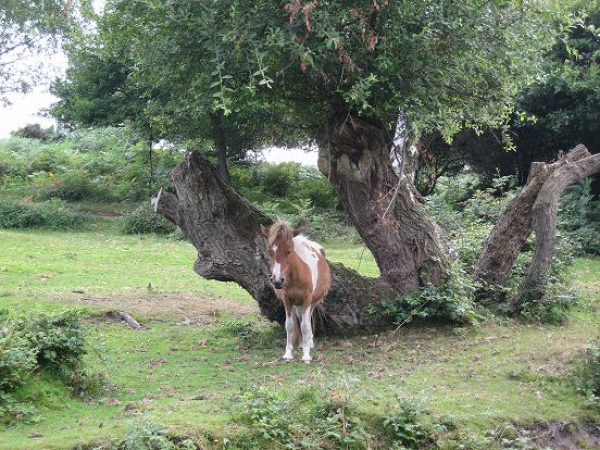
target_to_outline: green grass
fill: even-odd
[[[152,421],[194,435],[210,432],[218,440],[244,428],[231,419],[240,413],[237,395],[260,384],[288,399],[308,390],[326,395],[333,389],[343,389],[365,415],[383,415],[398,397],[416,400],[434,414],[450,417],[468,432],[479,434],[505,423],[553,420],[572,421],[591,414],[571,381],[572,361],[589,341],[598,337],[600,289],[600,260],[579,259],[572,271],[591,292],[566,326],[491,325],[455,330],[443,326],[409,327],[379,337],[367,336],[345,339],[316,338],[315,361],[312,365],[274,363],[284,348],[283,331],[259,319],[255,302],[236,285],[206,281],[193,274],[195,249],[188,243],[150,236],[139,237],[121,236],[99,222],[93,230],[64,233],[44,231],[0,231],[0,307],[22,312],[74,308],[87,310],[91,350],[86,359],[92,370],[104,372],[113,387],[94,400],[73,399],[67,389],[46,376],[26,386],[18,395],[34,401],[38,412],[10,428],[0,429],[0,449],[64,449],[80,442],[88,442],[122,435],[129,424],[138,421]],[[325,245],[329,259],[347,264],[365,275],[377,276],[377,269],[370,253],[359,245],[339,244]],[[114,309],[130,312],[148,328],[142,332],[102,318],[101,312]],[[238,329],[253,331],[249,342],[236,335]],[[191,400],[200,395],[205,400]]]

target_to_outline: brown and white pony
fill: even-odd
[[[293,347],[301,336],[301,344],[303,351],[302,361],[308,364],[311,360],[310,351],[313,345],[312,313],[316,304],[326,296],[330,287],[330,271],[323,248],[318,244],[301,235],[299,231],[292,229],[288,223],[279,221],[268,228],[261,226],[263,233],[268,237],[267,248],[271,280],[277,296],[284,304],[286,315],[287,344],[282,360],[293,360]]]

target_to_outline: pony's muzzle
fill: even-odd
[[[275,289],[282,289],[284,285],[284,278],[280,278],[282,279],[273,280],[273,282],[272,282]]]

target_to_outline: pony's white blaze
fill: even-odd
[[[301,235],[298,235],[293,239],[295,252],[310,269],[312,281],[312,288],[313,292],[316,290],[318,278],[318,264],[319,258],[323,253],[320,245],[308,239]]]
[[[281,278],[281,264],[277,262],[274,263],[273,272],[273,278],[277,280]]]
[[[274,263],[273,271],[273,275],[274,279],[280,279],[281,277],[281,264],[276,261]],[[278,245],[274,245],[272,249],[274,254],[277,251],[278,247]]]

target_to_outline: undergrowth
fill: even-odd
[[[596,340],[588,345],[583,355],[580,359],[576,367],[576,382],[577,388],[586,398],[589,403],[600,410],[600,341]]]
[[[88,349],[85,338],[85,332],[82,326],[79,313],[71,311],[55,314],[38,314],[23,316],[12,316],[5,309],[0,314],[0,423],[11,424],[17,419],[29,416],[35,411],[35,405],[21,402],[19,389],[31,382],[33,378],[46,374],[67,385],[73,394],[80,397],[94,395],[99,392],[104,382],[103,376],[99,374],[92,375],[86,369],[83,359]]]
[[[145,204],[140,206],[136,209],[120,218],[120,227],[123,234],[144,234],[153,233],[163,235],[174,234],[177,228],[163,217],[154,212],[150,204]]]
[[[474,324],[483,319],[482,310],[477,308],[475,302],[475,295],[478,286],[473,282],[468,274],[460,269],[455,269],[450,275],[445,284],[441,286],[428,285],[417,292],[412,292],[389,299],[384,299],[370,307],[369,312],[373,314],[380,314],[392,318],[397,326],[401,326],[418,319],[446,322],[462,325]]]
[[[0,228],[43,228],[61,230],[66,230],[80,228],[87,222],[87,217],[68,208],[64,202],[56,199],[40,203],[26,203],[16,200],[4,198],[0,198]]]

